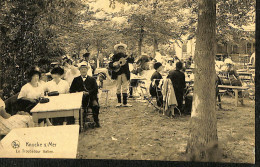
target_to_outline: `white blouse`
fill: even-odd
[[[44,87],[45,87],[45,91],[52,92],[54,91],[58,91],[60,94],[64,94],[69,93],[69,85],[67,81],[61,79],[59,83],[58,84],[53,80],[50,81],[46,83]]]
[[[4,101],[0,98],[0,109],[2,106],[5,110],[5,105]]]
[[[18,96],[18,99],[23,98],[23,97],[33,99],[37,99],[44,96],[44,89],[42,85],[43,84],[40,84],[39,82],[37,87],[33,87],[30,83],[28,83],[24,85],[21,90]]]

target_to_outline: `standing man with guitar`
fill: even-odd
[[[109,64],[109,66],[112,70],[112,77],[110,77],[114,80],[117,80],[117,93],[116,91],[118,102],[117,107],[118,107],[122,106],[121,101],[121,88],[122,90],[123,102],[123,106],[127,107],[131,107],[132,105],[127,104],[127,94],[130,77],[130,72],[128,63],[132,63],[134,62],[134,58],[131,55],[129,56],[126,55],[126,51],[127,45],[122,43],[119,43],[114,46],[115,53],[112,57],[112,61]]]

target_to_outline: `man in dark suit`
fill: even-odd
[[[99,115],[99,107],[97,93],[98,95],[98,88],[96,80],[92,77],[87,75],[89,68],[90,68],[86,62],[83,62],[79,64],[79,68],[81,75],[75,78],[74,79],[71,85],[70,89],[70,93],[81,92],[83,92],[82,105],[83,109],[87,110],[87,107],[90,107],[92,109],[93,117],[95,124],[96,127],[100,127],[98,115]]]
[[[167,78],[170,78],[172,82],[175,93],[176,98],[178,105],[177,107],[182,111],[183,109],[182,104],[183,106],[183,100],[184,90],[186,86],[185,78],[185,74],[180,70],[184,67],[183,66],[182,62],[177,62],[176,65],[176,70],[173,70],[169,71],[169,76],[168,74]]]

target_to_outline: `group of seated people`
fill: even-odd
[[[186,85],[185,78],[187,78],[184,65],[180,60],[176,64],[176,69],[172,66],[169,68],[168,73],[166,78],[170,79],[173,87],[177,102],[177,106],[176,107],[182,112],[184,112],[183,99],[186,92],[187,94],[187,89]],[[163,94],[161,93],[162,91],[161,80],[163,79],[162,75],[162,71],[166,70],[162,63],[158,62],[157,61],[154,65],[154,69],[156,70],[153,74],[151,78],[150,91],[151,96],[156,97],[157,102],[157,106],[162,107],[164,106]],[[216,98],[218,98],[218,101],[221,102],[218,86],[218,85],[225,84],[235,86],[242,86],[242,83],[236,71],[234,64],[227,61],[225,64],[226,68],[225,72],[226,72],[228,76],[228,81],[226,81],[227,79],[225,78],[221,78],[218,73],[217,75],[216,73]],[[242,96],[242,92],[240,90],[238,93],[239,97]]]
[[[18,115],[25,115],[27,120],[30,118],[30,122],[32,119],[30,113],[31,109],[35,107],[40,101],[44,96],[52,92],[56,92],[59,94],[63,94],[79,92],[83,92],[82,104],[82,108],[84,111],[84,117],[86,117],[87,110],[91,110],[93,117],[93,127],[100,127],[98,115],[99,115],[98,90],[96,79],[89,75],[90,67],[86,61],[83,61],[77,65],[78,67],[73,66],[73,67],[68,68],[68,65],[65,64],[64,68],[60,66],[56,66],[50,71],[52,80],[48,81],[43,81],[39,67],[33,67],[27,75],[28,79],[26,84],[23,86],[18,94],[17,101],[16,100]],[[55,120],[50,121],[50,119],[40,120],[40,126],[46,125],[50,126],[54,124],[58,124],[66,122],[73,123],[74,119],[68,119],[63,118]],[[0,118],[8,120],[11,115],[6,113],[4,103],[1,98],[1,114]],[[65,68],[68,73],[68,70],[71,74],[69,80],[72,80],[70,84],[65,76],[64,78]],[[74,71],[79,71],[79,73],[77,72]]]

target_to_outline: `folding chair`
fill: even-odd
[[[139,83],[139,86],[141,90],[141,95],[145,101],[146,100],[148,102],[148,106],[150,104],[155,108],[159,110],[161,109],[155,104],[154,105],[153,99],[154,99],[150,94],[148,89],[145,85],[145,82],[143,81],[139,81],[140,85]]]

